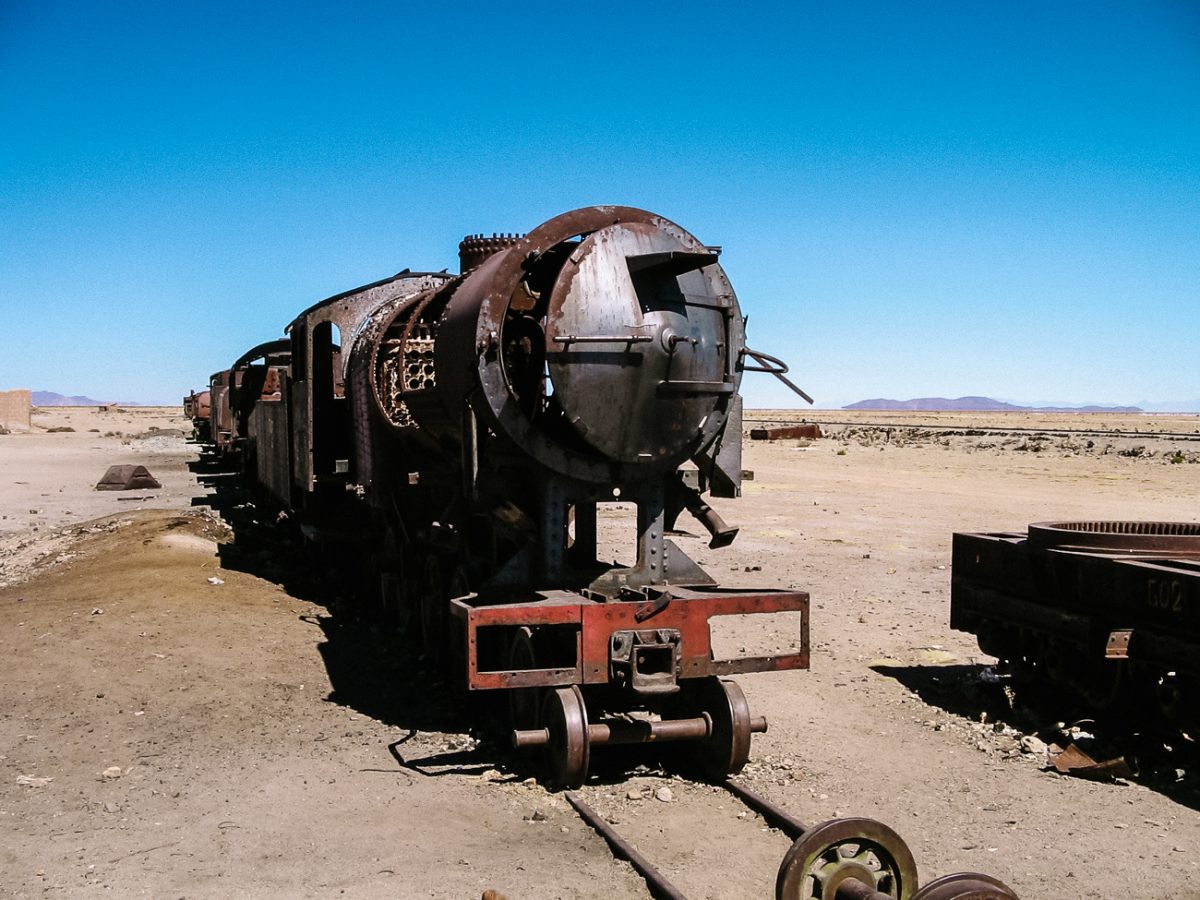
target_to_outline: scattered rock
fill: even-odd
[[[103,770],[102,777],[106,779],[116,779],[122,777],[123,772],[120,766],[111,766]]]
[[[225,583],[224,580],[216,576],[213,576],[206,579],[210,585],[222,585]]]
[[[655,798],[660,801],[666,803],[672,802],[674,798],[673,793],[669,787],[664,786],[657,789],[654,794]]]
[[[1030,754],[1044,754],[1048,750],[1046,743],[1039,738],[1033,735],[1026,735],[1021,738],[1019,744],[1022,752]]]
[[[42,787],[47,785],[53,781],[53,777],[47,777],[31,776],[22,774],[17,776],[16,783],[21,786],[34,787]]]
[[[643,799],[643,792],[638,789],[631,789],[626,792],[626,799],[631,800],[639,800]]]

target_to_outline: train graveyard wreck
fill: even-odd
[[[457,690],[503,692],[515,749],[541,749],[543,779],[570,788],[587,781],[593,749],[609,744],[681,744],[688,770],[719,783],[741,771],[750,756],[752,734],[766,732],[766,718],[754,715],[732,674],[808,668],[809,599],[807,592],[722,587],[668,538],[685,510],[709,532],[709,549],[729,547],[738,534],[704,498],[738,498],[742,479],[740,379],[746,370],[772,373],[807,400],[780,361],[746,346],[744,319],[714,249],[662,217],[624,207],[594,207],[565,214],[522,236],[467,237],[460,247],[463,275],[410,272],[335,296],[304,311],[279,339],[255,346],[184,402],[197,430],[313,543],[360,548],[353,558],[380,613],[409,623]],[[947,876],[919,891],[911,853],[895,831],[868,819],[836,819],[810,829],[782,812],[774,820],[796,843],[780,866],[777,897],[876,898],[1016,897],[1002,882],[972,873]],[[716,656],[709,633],[715,617],[796,613],[793,651],[729,659]],[[615,501],[632,506],[636,528],[627,563],[611,562],[601,552],[599,511]],[[820,427],[808,425],[752,435],[773,438],[819,437]],[[761,812],[770,802],[728,781],[731,789]],[[668,882],[648,879],[654,892],[680,896]]]

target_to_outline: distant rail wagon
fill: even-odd
[[[1140,715],[1153,708],[1185,728],[1196,729],[1200,721],[1200,523],[1107,521],[1033,523],[1026,532],[954,534],[951,627],[976,634],[982,650],[1001,659],[1020,673],[1038,677],[1077,691],[1098,708],[1120,708]]]

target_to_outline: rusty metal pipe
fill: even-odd
[[[684,506],[693,517],[697,519],[709,533],[711,538],[709,545],[710,549],[716,549],[729,546],[736,537],[739,531],[739,527],[729,526],[717,512],[703,500],[698,491],[688,487],[683,487],[685,492],[683,498]]]
[[[626,860],[636,869],[646,882],[655,896],[669,900],[686,900],[686,896],[676,889],[654,866],[623,838],[574,792],[567,792],[565,796],[567,800],[585,821],[602,836],[612,849],[615,855]]]
[[[591,745],[651,743],[709,739],[712,733],[711,717],[706,714],[698,717],[683,719],[649,721],[627,720],[612,720],[588,724],[588,740]],[[547,728],[512,731],[512,742],[515,749],[525,749],[544,746],[550,744],[550,734]],[[765,716],[751,717],[749,729],[751,733],[764,733],[769,729]]]
[[[589,741],[593,744],[630,744],[708,739],[712,730],[711,718],[707,715],[693,718],[655,721],[623,720],[619,719],[588,725]]]

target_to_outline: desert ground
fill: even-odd
[[[32,434],[0,434],[0,889],[6,896],[476,898],[491,888],[510,898],[642,898],[646,887],[504,741],[482,709],[460,708],[407,637],[361,618],[322,560],[300,551],[187,440],[191,424],[174,409],[39,409]],[[1185,737],[1139,778],[1102,784],[1058,775],[1030,737],[1076,715],[1070,700],[1013,693],[968,636],[948,628],[951,533],[1018,529],[1049,518],[1200,520],[1200,416],[819,412],[805,414],[826,424],[827,437],[812,441],[747,442],[743,465],[755,473],[740,500],[714,502],[743,531],[730,549],[713,551],[698,534],[677,540],[726,586],[799,588],[812,594],[812,670],[740,677],[753,711],[769,718],[770,732],[755,737],[745,781],[808,823],[849,815],[877,817],[909,842],[924,881],[959,869],[990,872],[1026,898],[1200,898],[1200,779]],[[691,898],[769,898],[788,841],[726,794],[635,757],[604,766],[580,793]],[[164,486],[156,491],[98,492],[92,489],[109,464],[145,464]],[[720,636],[735,649],[787,644],[786,623],[747,618]],[[799,413],[757,411],[747,420],[798,420]]]

